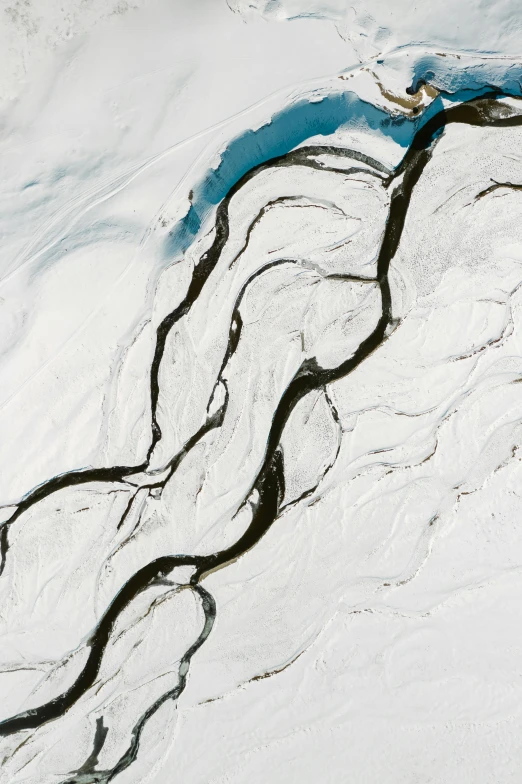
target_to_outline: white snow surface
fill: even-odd
[[[401,0],[138,0],[127,2],[9,0],[1,6],[0,201],[0,540],[0,784],[263,783],[507,784],[520,781],[522,713],[522,535],[522,203],[521,4],[446,0],[414,6]],[[414,130],[443,107],[449,112],[494,86],[509,95],[489,97],[500,122],[459,120],[443,128],[418,172],[385,276],[381,262],[408,180]],[[301,378],[318,380],[295,398],[271,446],[280,412]],[[214,265],[195,295],[193,290],[218,242],[223,241]],[[248,540],[260,517],[271,521],[261,537]],[[175,312],[157,356],[163,321]]]

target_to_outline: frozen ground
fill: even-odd
[[[522,66],[516,58],[520,16],[516,3],[431,7],[292,0],[281,2],[204,2],[46,3],[16,2],[4,7],[1,117],[0,401],[0,740],[0,782],[185,782],[193,784],[293,781],[409,784],[520,781],[522,638],[520,634],[522,426],[522,201]]]

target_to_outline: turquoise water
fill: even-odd
[[[427,54],[418,58],[413,70],[412,91],[416,91],[422,79],[440,89],[440,94],[423,114],[417,117],[392,116],[385,110],[365,101],[353,92],[346,90],[324,95],[319,99],[299,99],[272,116],[271,120],[256,130],[248,130],[231,140],[221,155],[221,160],[217,169],[209,169],[193,190],[192,204],[186,216],[178,222],[169,234],[164,250],[166,258],[172,258],[184,253],[197,235],[204,221],[233,185],[251,168],[273,158],[284,154],[313,137],[330,135],[340,129],[355,129],[390,138],[406,151],[418,129],[443,107],[442,98],[454,102],[461,102],[494,90],[504,95],[521,96],[522,66],[499,61],[486,61],[465,66],[460,59]]]

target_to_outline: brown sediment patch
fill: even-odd
[[[421,85],[416,93],[412,94],[399,95],[385,88],[374,72],[368,68],[360,69],[365,71],[371,75],[380,91],[382,97],[399,109],[405,116],[414,116],[427,106],[439,95],[439,91],[432,85],[425,83]],[[351,78],[355,75],[352,73],[346,75],[342,74],[337,78],[344,80]]]
[[[387,100],[401,109],[406,115],[411,116],[417,114],[439,95],[439,91],[433,86],[429,84],[422,84],[417,92],[412,95],[398,95],[386,89],[373,72],[369,71],[373,76],[382,96]]]

